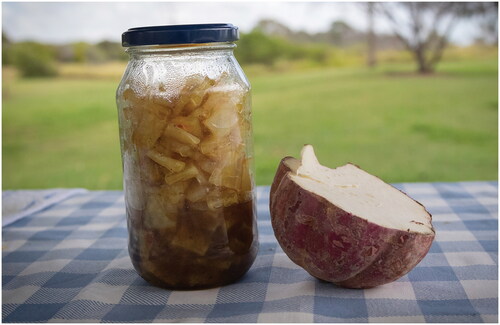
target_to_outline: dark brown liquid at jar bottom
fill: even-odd
[[[222,208],[215,212],[199,211],[186,209],[178,214],[177,218],[178,222],[175,232],[164,232],[145,228],[142,224],[141,212],[127,207],[127,214],[129,233],[129,252],[133,265],[140,276],[153,285],[169,289],[180,289],[184,290],[209,288],[226,285],[236,281],[246,273],[256,258],[258,247],[257,231],[253,203],[250,201]],[[203,255],[172,244],[173,236],[182,236],[186,241],[210,246]],[[221,223],[211,232],[206,229],[207,223],[213,222],[214,218],[221,218]]]

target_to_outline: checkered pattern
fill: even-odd
[[[2,318],[5,322],[269,322],[497,322],[498,318],[498,193],[498,182],[465,182],[461,183],[432,183],[398,184],[399,188],[424,204],[433,215],[437,236],[429,254],[416,268],[396,282],[366,290],[345,289],[315,279],[288,259],[275,240],[271,227],[268,206],[269,187],[258,187],[258,207],[260,239],[260,252],[252,268],[239,282],[224,287],[199,291],[170,291],[150,286],[135,273],[127,253],[127,234],[122,193],[109,191],[91,192],[73,197],[42,211],[26,217],[3,229],[3,301]]]

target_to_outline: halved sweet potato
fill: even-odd
[[[423,206],[395,188],[376,177],[351,164],[332,169],[320,165],[315,156],[312,146],[305,146],[302,152],[302,161],[287,156],[281,162],[272,185],[270,197],[270,207],[272,224],[277,240],[290,259],[317,278],[346,287],[355,288],[368,288],[394,281],[407,273],[420,262],[427,253],[435,236],[431,221],[431,216]]]

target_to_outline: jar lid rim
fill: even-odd
[[[197,24],[175,25],[151,26],[130,28],[122,34],[122,46],[125,47],[145,45],[185,44],[224,42],[232,42],[239,39],[238,27],[231,24],[221,23],[215,24]]]

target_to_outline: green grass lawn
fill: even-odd
[[[257,185],[271,184],[279,159],[287,155],[298,156],[303,143],[313,144],[320,161],[325,165],[333,167],[350,161],[389,182],[496,180],[498,175],[498,105],[497,60],[443,63],[435,76],[416,76],[409,73],[411,65],[380,67],[371,71],[361,68],[332,68],[250,76],[253,89],[253,114]],[[3,109],[3,189],[63,187],[83,187],[91,189],[121,189],[121,167],[114,93],[119,80],[93,80],[57,78],[25,80],[20,79],[4,80]]]

